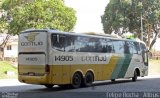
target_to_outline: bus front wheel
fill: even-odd
[[[50,84],[45,84],[44,86],[47,88],[53,88],[54,85]]]
[[[115,79],[111,79],[112,82],[115,82]]]
[[[80,73],[78,72],[77,72],[73,75],[72,80],[72,85],[71,83],[72,88],[79,88],[81,85],[82,77]]]
[[[137,71],[135,70],[134,72],[134,76],[132,77],[132,81],[136,82],[137,80]]]

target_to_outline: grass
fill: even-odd
[[[13,66],[12,65],[12,64],[6,61],[0,61],[0,79],[11,78],[17,78],[17,68]],[[7,75],[7,71],[11,71],[15,73],[14,75],[9,75],[11,76]]]
[[[160,75],[160,60],[149,60],[149,75]]]

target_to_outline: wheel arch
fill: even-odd
[[[134,72],[135,70],[137,72],[137,76],[140,76],[140,69],[139,68],[135,68]]]
[[[79,69],[77,70],[75,70],[72,74],[70,80],[72,85],[72,79],[75,73],[81,74],[80,75],[83,80],[84,76],[83,71]]]

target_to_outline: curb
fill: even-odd
[[[7,86],[15,86],[24,85],[28,85],[23,83],[22,83],[17,80],[19,79],[0,79],[0,87]]]

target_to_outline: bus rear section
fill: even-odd
[[[47,58],[47,31],[41,30],[29,30],[31,31],[26,31],[21,33],[19,36],[19,44],[18,65],[18,78],[20,82],[22,82],[32,84],[49,84],[48,82],[49,78],[48,74],[49,72],[49,68]]]

